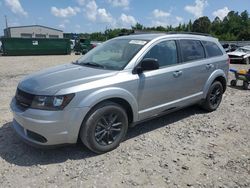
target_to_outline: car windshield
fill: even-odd
[[[110,40],[100,45],[89,52],[80,58],[76,63],[77,64],[86,66],[90,66],[95,68],[99,68],[113,70],[122,70],[137,53],[147,42],[148,41],[142,40],[120,39],[113,39],[115,40]]]

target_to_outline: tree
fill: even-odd
[[[210,33],[211,26],[211,22],[207,16],[203,16],[205,17],[201,17],[195,20],[193,24],[193,31],[195,32],[206,33]]]
[[[187,26],[187,31],[189,32],[193,31],[193,24],[191,20],[189,20],[189,22]]]
[[[249,15],[247,10],[244,11],[240,14],[242,15],[240,15],[243,22],[246,23],[249,21]]]
[[[219,17],[216,17],[212,23],[211,26],[211,33],[215,35],[216,36],[218,36],[222,34],[223,33],[222,30],[222,22]]]
[[[238,40],[240,40],[249,41],[250,39],[250,27],[248,30],[244,30],[240,32],[238,36]]]
[[[135,26],[132,26],[132,29],[135,30],[143,30],[144,26],[142,24],[138,23],[137,22]]]
[[[119,28],[113,29],[108,29],[104,32],[97,32],[90,34],[83,33],[79,36],[86,38],[90,38],[90,40],[94,40],[103,41],[110,39],[123,34],[125,35],[133,32],[133,30],[148,31],[168,32],[169,31],[186,31],[193,32],[209,33],[216,37],[220,40],[250,40],[250,19],[249,14],[246,10],[239,14],[239,13],[234,11],[230,11],[226,17],[222,20],[218,17],[215,18],[211,24],[211,22],[208,17],[204,16],[197,19],[193,22],[189,20],[188,24],[180,24],[174,28],[172,25],[164,26],[144,27],[141,23],[137,23],[129,29],[123,29]]]
[[[165,32],[166,30],[166,28],[162,26],[158,26],[157,28],[156,26],[156,31],[160,31]]]

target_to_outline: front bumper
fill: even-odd
[[[89,109],[88,107],[82,108],[75,108],[65,109],[61,111],[47,111],[43,110],[31,109],[21,110],[16,104],[15,98],[13,98],[11,102],[10,107],[14,117],[13,124],[12,126],[16,133],[25,141],[34,145],[39,146],[48,146],[66,144],[72,144],[77,142],[79,132],[83,119],[87,113]]]

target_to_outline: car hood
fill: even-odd
[[[64,89],[89,82],[98,80],[104,78],[110,77],[118,73],[116,71],[106,70],[77,65],[75,64],[65,64],[67,65],[62,65],[43,70],[36,73],[30,75],[26,77],[19,83],[18,88],[29,93],[37,95],[55,95],[59,90]]]
[[[227,53],[228,55],[239,56],[240,57],[246,55],[248,53],[243,52],[239,52],[233,51],[235,52],[231,52]]]

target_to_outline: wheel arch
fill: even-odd
[[[84,117],[80,126],[78,130],[77,142],[81,141],[80,140],[80,137],[81,131],[83,127],[84,123],[87,119],[90,114],[92,113],[94,108],[102,104],[103,103],[108,102],[112,102],[117,104],[121,106],[126,112],[128,119],[128,123],[131,124],[133,123],[134,119],[134,113],[131,106],[130,105],[126,100],[118,97],[114,97],[112,98],[108,98],[97,103],[90,108],[89,109],[89,110]]]
[[[88,110],[87,115],[91,110],[92,109],[101,103],[105,102],[106,101],[110,101],[118,104],[123,107],[127,114],[129,119],[129,123],[131,123],[138,120],[138,107],[137,102],[134,96],[126,90],[119,88],[106,88],[94,92],[87,96],[80,102],[78,106],[80,107],[87,106],[89,107],[89,112]]]
[[[216,77],[212,83],[216,81],[218,81],[222,84],[223,88],[223,94],[226,90],[227,84],[227,79],[226,81],[225,77],[221,76],[217,76],[219,77]]]
[[[226,90],[227,84],[227,77],[224,71],[219,69],[219,70],[214,71],[210,76],[207,81],[204,87],[203,92],[203,98],[205,99],[207,95],[207,93],[209,89],[209,87],[212,86],[210,85],[216,81],[222,82],[221,83],[223,87],[223,92],[227,91]]]

